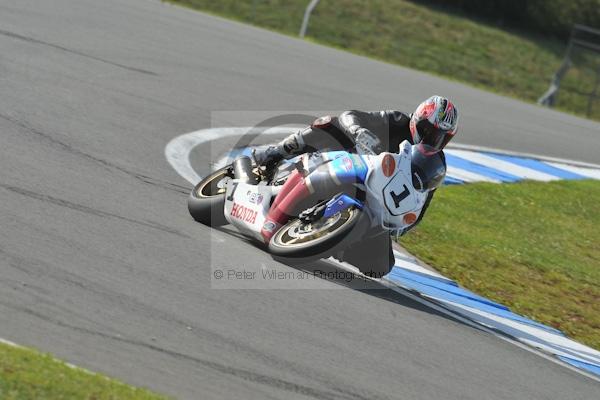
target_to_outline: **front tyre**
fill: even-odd
[[[347,239],[354,237],[356,232],[351,232],[356,228],[362,214],[359,209],[351,207],[335,214],[328,218],[322,218],[314,222],[307,223],[297,219],[290,221],[273,236],[269,244],[269,250],[272,255],[277,257],[297,259],[313,259],[326,257],[334,253],[334,248]]]
[[[196,221],[206,225],[215,227],[229,224],[224,215],[224,211],[226,188],[226,181],[232,178],[232,172],[229,165],[212,173],[197,184],[192,191],[188,199],[188,209],[190,214]]]

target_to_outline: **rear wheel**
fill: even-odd
[[[224,209],[226,189],[226,184],[228,180],[233,178],[233,172],[229,166],[214,172],[205,178],[195,186],[188,199],[188,209],[191,216],[198,222],[211,226],[221,226],[229,223],[225,218],[224,213]]]
[[[298,219],[294,219],[280,229],[272,238],[269,244],[269,250],[271,254],[278,257],[307,259],[310,258],[321,258],[333,254],[335,247],[339,245],[343,242],[351,241],[350,234],[355,237],[353,230],[356,226],[362,213],[359,209],[351,207],[335,214],[328,218],[322,218],[313,222],[304,222]]]

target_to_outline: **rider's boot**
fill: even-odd
[[[268,147],[264,149],[257,149],[253,154],[256,161],[257,165],[269,167],[278,163],[282,160],[291,158],[304,152],[306,147],[302,136],[303,130],[287,137],[277,144]]]
[[[278,163],[285,158],[281,148],[279,145],[273,145],[263,149],[254,149],[253,156],[258,166],[264,166],[268,169]]]

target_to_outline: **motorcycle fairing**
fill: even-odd
[[[386,229],[393,227],[398,230],[409,226],[405,221],[404,216],[410,213],[419,215],[427,197],[427,192],[419,191],[413,187],[411,172],[411,150],[412,146],[407,140],[400,144],[399,154],[391,153],[382,153],[376,156],[362,156],[369,168],[365,182],[367,189],[367,203],[370,209]],[[395,162],[392,170],[388,161],[389,157],[393,157]],[[388,168],[383,168],[384,164]],[[377,204],[381,205],[375,208]]]
[[[226,196],[224,211],[226,220],[242,232],[259,240],[263,240],[260,233],[269,210],[273,193],[270,186],[262,185],[253,185],[235,179],[228,182]]]
[[[332,152],[326,153],[331,160],[329,166],[339,183],[363,183],[367,175],[368,169],[365,163],[359,155],[343,151]]]

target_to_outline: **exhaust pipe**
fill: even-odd
[[[251,159],[246,156],[241,156],[234,160],[233,164],[234,172],[234,177],[242,182],[250,184],[257,184],[257,180],[255,175],[252,171],[253,168]]]

